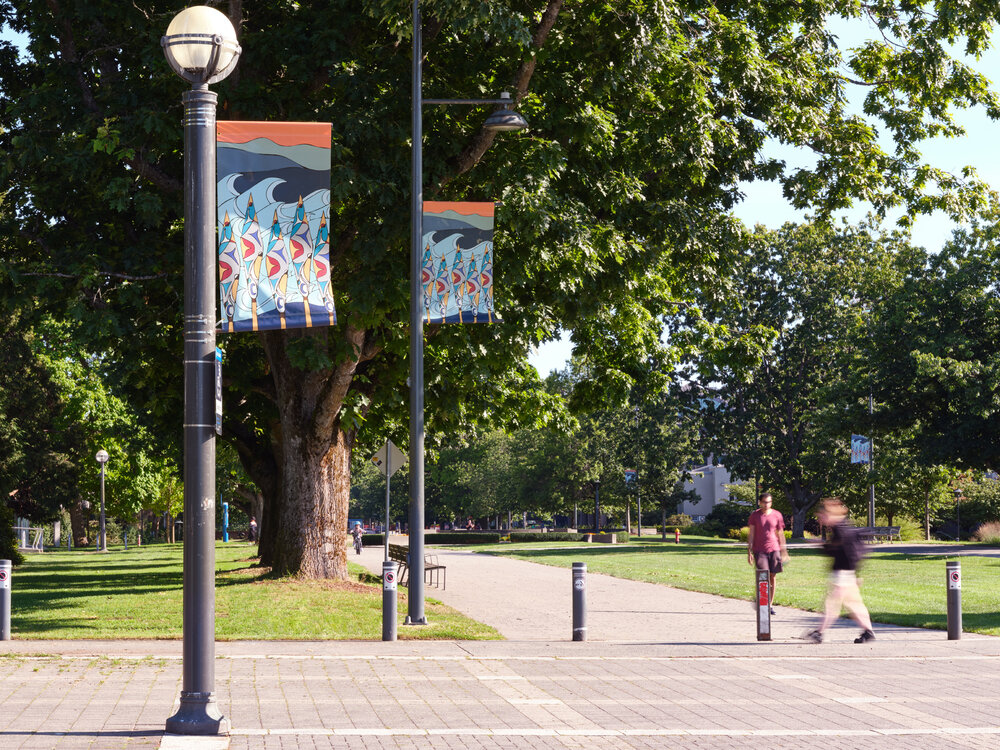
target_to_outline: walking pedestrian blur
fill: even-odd
[[[255,517],[251,517],[249,525],[248,541],[252,543],[257,541],[258,525]]]
[[[857,569],[864,556],[863,542],[856,529],[848,519],[848,510],[839,498],[827,498],[822,501],[822,505],[818,514],[821,525],[830,529],[830,538],[824,543],[824,551],[833,559],[823,619],[818,628],[808,633],[806,637],[817,643],[822,642],[824,632],[840,615],[844,607],[862,629],[860,636],[855,639],[854,643],[864,643],[875,639],[870,616],[862,600],[857,577]]]
[[[748,562],[759,570],[768,570],[770,583],[769,608],[770,614],[775,614],[773,607],[776,574],[782,572],[783,566],[789,559],[784,536],[784,521],[781,513],[773,509],[773,496],[766,491],[758,497],[758,509],[751,514],[748,520]]]

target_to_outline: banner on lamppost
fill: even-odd
[[[425,201],[423,205],[423,251],[421,280],[425,323],[490,323],[498,321],[494,306],[493,283],[493,248],[494,202],[439,202]]]
[[[625,469],[624,473],[625,479],[625,484],[632,484],[636,480],[637,474],[636,470],[632,469]]]
[[[335,325],[337,319],[331,289],[329,249],[331,124],[322,123],[218,121],[217,126],[217,184],[221,331],[251,331]]]
[[[860,435],[851,435],[851,464],[857,463],[866,464],[871,462],[871,439]]]

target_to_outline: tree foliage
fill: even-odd
[[[424,110],[425,198],[500,200],[496,253],[497,307],[504,322],[491,326],[444,326],[427,331],[427,425],[431,446],[488,419],[515,429],[531,425],[548,402],[525,358],[529,348],[567,328],[593,370],[578,395],[595,406],[605,396],[618,403],[650,372],[661,387],[679,351],[697,349],[736,368],[756,362],[761,332],[727,328],[689,303],[694,293],[722,300],[743,229],[727,212],[740,198],[740,182],[777,179],[794,205],[832,211],[863,197],[881,211],[902,202],[911,213],[939,208],[961,216],[983,204],[987,193],[971,174],[955,177],[922,165],[917,146],[924,137],[958,132],[949,109],[982,103],[995,116],[999,107],[984,78],[950,57],[948,45],[959,43],[973,57],[984,51],[998,12],[991,4],[789,3],[600,2],[427,0],[424,4],[424,92],[429,96],[483,96],[509,89],[532,125],[529,133],[495,142],[480,111],[438,107]],[[279,571],[344,576],[343,531],[355,442],[372,449],[389,435],[401,445],[406,372],[409,136],[408,2],[263,3],[231,0],[218,4],[235,22],[244,52],[236,72],[220,86],[223,119],[327,120],[333,123],[331,247],[340,324],[334,329],[228,336],[225,434],[265,499],[261,555]],[[160,438],[180,443],[181,145],[179,83],[168,70],[156,41],[182,3],[175,0],[143,3],[0,0],[0,20],[28,36],[28,55],[19,59],[10,44],[0,46],[1,187],[7,208],[0,231],[10,242],[1,293],[7,302],[35,296],[47,309],[81,322],[93,352],[115,352],[116,381],[127,387]],[[883,37],[845,53],[827,27],[830,17],[872,18]],[[762,154],[768,137],[811,149],[818,156],[814,168],[794,170]],[[846,92],[857,82],[867,89],[864,115],[850,112]],[[681,311],[692,325],[664,344],[664,327]],[[889,150],[880,146],[880,129],[893,140]]]

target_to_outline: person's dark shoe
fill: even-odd
[[[818,644],[822,642],[823,638],[822,632],[818,630],[813,630],[806,634],[806,639]]]
[[[875,634],[870,630],[864,630],[859,637],[854,640],[854,643],[858,644],[865,643],[871,641],[875,639]]]
[[[773,607],[769,607],[769,612],[771,616],[776,615],[776,612],[774,608]]]

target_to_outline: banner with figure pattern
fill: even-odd
[[[221,121],[217,122],[217,184],[221,331],[250,331],[335,325],[336,313],[330,285],[329,232],[331,124],[323,123]]]
[[[422,286],[425,323],[492,323],[498,320],[494,307],[493,284],[493,246],[494,204],[490,202],[437,202],[425,201],[423,205],[423,241]]]

